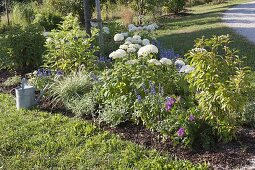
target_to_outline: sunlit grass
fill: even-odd
[[[240,50],[240,55],[248,57],[247,58],[245,63],[253,68],[255,64],[254,54],[255,52],[255,45],[253,44],[243,37],[237,34],[231,29],[226,26],[222,21],[221,18],[225,10],[233,6],[241,3],[248,2],[247,0],[235,0],[220,4],[214,5],[210,4],[193,7],[188,9],[190,11],[190,15],[182,17],[178,17],[173,19],[161,18],[159,22],[161,25],[161,29],[157,31],[158,36],[157,37],[162,43],[165,48],[172,48],[179,53],[183,55],[194,46],[194,40],[203,36],[208,37],[215,35],[229,34],[233,40],[232,47]]]

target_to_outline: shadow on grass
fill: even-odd
[[[205,38],[209,38],[215,35],[224,35],[228,34],[231,36],[232,42],[231,47],[240,51],[240,56],[245,57],[246,57],[245,61],[245,65],[252,67],[253,70],[255,70],[255,56],[254,58],[255,51],[254,44],[253,44],[243,37],[237,34],[232,30],[230,28],[224,27],[220,27],[218,28],[213,28],[190,32],[184,33],[177,33],[175,34],[158,36],[157,38],[162,44],[164,48],[171,48],[175,50],[178,54],[184,55],[189,50],[193,48],[194,44],[194,40],[203,36],[207,37]]]

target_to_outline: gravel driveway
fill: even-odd
[[[226,11],[223,16],[223,22],[228,26],[232,28],[238,33],[242,35],[252,42],[255,43],[255,2],[254,0],[248,3],[235,6]]]

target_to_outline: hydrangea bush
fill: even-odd
[[[167,58],[163,58],[159,59],[159,51],[157,47],[151,43],[150,39],[144,38],[144,39],[139,35],[128,36],[122,33],[114,35],[114,40],[120,44],[118,49],[110,54],[109,57],[114,61],[113,68],[104,71],[101,78],[99,96],[100,101],[106,109],[101,114],[101,119],[116,126],[120,123],[126,120],[132,120],[136,122],[145,124],[149,128],[154,129],[159,129],[158,124],[159,122],[158,117],[159,113],[162,121],[168,117],[169,112],[165,110],[165,105],[168,101],[164,98],[172,96],[178,96],[179,100],[178,102],[188,107],[192,100],[187,88],[188,87],[187,83],[184,79],[184,71],[180,72],[181,70],[186,70],[186,74],[193,70],[183,69],[188,66],[181,59],[171,60]],[[112,104],[119,101],[124,101],[118,105],[114,105],[118,111],[118,107],[127,108],[125,114],[119,114],[115,111],[115,118],[113,115],[113,108]],[[111,117],[118,122],[109,120],[109,117]],[[110,114],[108,117],[106,113]]]

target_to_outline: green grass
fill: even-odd
[[[255,51],[255,45],[250,42],[243,37],[237,34],[231,29],[224,25],[221,20],[222,14],[225,10],[233,6],[241,3],[248,2],[248,0],[232,0],[226,3],[215,5],[203,5],[195,7],[188,9],[191,10],[191,15],[186,16],[173,19],[160,18],[159,22],[162,27],[157,32],[157,37],[162,43],[165,48],[173,48],[174,50],[182,55],[184,54],[194,46],[194,40],[203,36],[208,38],[214,35],[218,35],[229,34],[233,40],[232,47],[239,50],[241,56],[246,56],[247,58],[245,62],[248,65],[252,67],[255,65],[255,61],[254,57]]]
[[[144,147],[122,140],[117,136],[102,131],[92,124],[77,118],[69,118],[59,114],[53,115],[49,113],[36,110],[26,110],[16,111],[14,100],[11,96],[4,94],[0,94],[0,165],[1,169],[15,170],[20,169],[206,169],[206,165],[194,165],[187,161],[179,161],[170,158],[166,155],[161,155],[154,150],[146,150]]]

